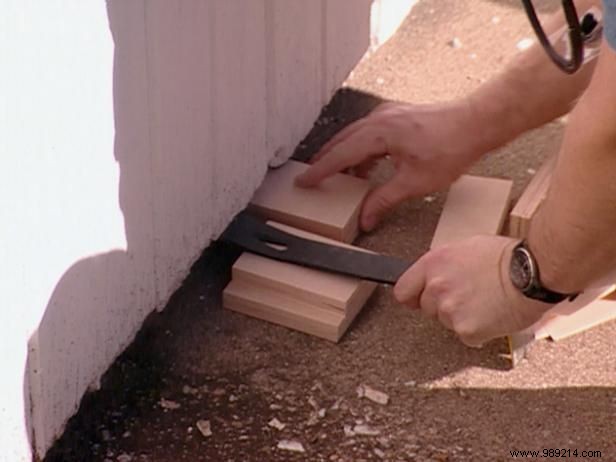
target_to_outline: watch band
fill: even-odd
[[[532,289],[532,293],[523,293],[528,297],[545,302],[551,304],[555,304],[559,303],[568,298],[573,299],[578,296],[577,294],[571,295],[557,292],[541,287],[536,287]]]

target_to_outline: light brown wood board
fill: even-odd
[[[352,242],[358,234],[358,218],[362,201],[371,188],[369,181],[349,175],[337,174],[325,180],[319,185],[313,188],[301,188],[294,185],[295,177],[306,170],[309,166],[303,163],[290,160],[280,168],[269,171],[263,183],[256,192],[250,204],[251,210],[266,218],[343,242]]]
[[[334,341],[338,341],[374,291],[377,285],[372,282],[304,267],[259,256],[244,252],[232,267],[233,282],[228,285],[223,294],[223,305],[227,308],[271,322]],[[269,222],[267,223],[287,232],[306,238],[344,247],[365,250],[280,224]]]
[[[230,281],[223,293],[223,307],[253,317],[319,337],[335,342],[339,341],[342,337],[363,306],[369,295],[364,289],[363,295],[364,299],[362,303],[352,303],[346,311],[307,302],[282,292],[276,291],[264,286],[240,279]]]
[[[337,342],[341,336],[340,329],[345,319],[345,313],[341,311],[320,307],[262,286],[239,280],[232,280],[223,291],[223,304],[225,308],[253,317],[332,341]]]
[[[442,245],[462,240],[480,234],[496,235],[501,231],[509,206],[512,187],[512,180],[463,175],[451,185],[430,247],[432,249]]]
[[[527,237],[529,232],[530,222],[547,196],[554,168],[555,168],[557,157],[556,152],[548,157],[537,171],[531,180],[514,206],[509,217],[509,228],[508,232],[509,236],[522,239]]]
[[[532,328],[536,340],[549,338],[555,341],[561,340],[616,318],[616,287],[612,286],[606,289],[601,289],[589,292],[588,297],[581,296],[573,302],[563,302],[557,305],[546,313]]]

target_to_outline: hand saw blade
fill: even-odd
[[[223,233],[220,239],[237,245],[250,252],[278,260],[382,283],[395,284],[399,277],[411,266],[411,262],[394,257],[355,250],[314,241],[296,236],[278,229],[265,223],[244,210],[238,214]]]

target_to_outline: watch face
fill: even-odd
[[[531,284],[533,271],[531,258],[525,248],[516,247],[513,252],[511,260],[510,272],[512,283],[520,290],[526,290]]]

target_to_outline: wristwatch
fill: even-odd
[[[510,277],[513,284],[522,294],[529,298],[546,303],[553,304],[559,303],[567,298],[571,301],[575,299],[578,294],[567,294],[556,292],[544,287],[541,283],[539,269],[537,263],[526,242],[523,240],[513,249],[510,264]]]

